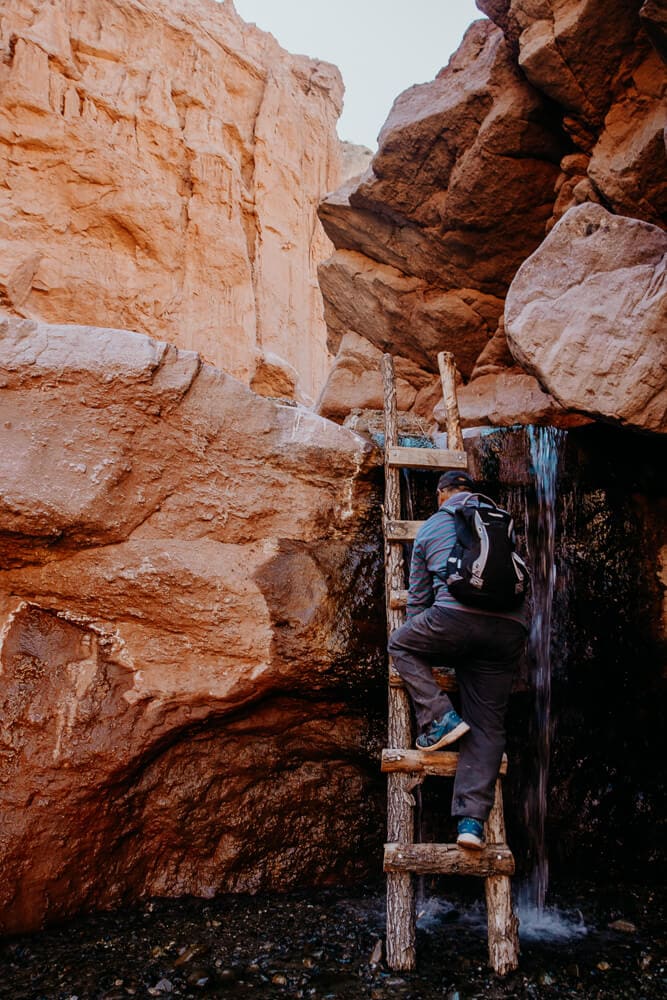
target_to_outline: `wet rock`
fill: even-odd
[[[182,948],[179,952],[178,958],[173,962],[174,968],[178,968],[187,964],[194,958],[202,955],[208,952],[209,950],[208,946],[200,944],[196,944]]]
[[[216,979],[214,972],[210,969],[204,966],[194,966],[187,974],[185,978],[188,985],[192,986],[198,989],[204,989],[212,985]]]
[[[538,974],[537,980],[539,984],[545,986],[549,986],[553,985],[556,981],[554,977],[550,972],[545,971]]]
[[[146,991],[152,996],[159,996],[173,993],[173,985],[169,979],[162,978],[152,987]]]
[[[608,924],[609,929],[620,932],[629,934],[633,934],[637,932],[637,926],[632,922],[628,920],[620,918],[613,921]]]

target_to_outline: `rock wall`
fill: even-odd
[[[242,22],[230,2],[203,0],[67,0],[9,0],[0,11],[0,305],[17,315],[58,323],[79,323],[132,329],[201,353],[208,361],[248,383],[267,353],[277,355],[298,371],[297,395],[307,400],[318,392],[330,365],[316,267],[331,251],[316,215],[317,202],[339,183],[342,158],[335,127],[342,103],[342,83],[337,68],[283,51],[272,36]]]
[[[628,385],[634,381],[632,363],[648,342],[658,370],[651,378],[657,401],[665,390],[667,361],[664,337],[655,330],[654,313],[664,314],[667,290],[659,267],[654,274],[647,311],[607,289],[608,272],[621,263],[597,258],[589,275],[587,301],[577,301],[580,332],[569,331],[553,317],[532,332],[540,343],[540,357],[521,351],[513,313],[504,312],[504,300],[519,268],[536,250],[543,265],[521,268],[521,302],[542,298],[552,306],[551,261],[540,243],[567,211],[585,203],[641,222],[633,230],[637,238],[655,227],[664,229],[667,216],[667,167],[663,132],[667,109],[667,73],[661,57],[664,24],[656,5],[635,0],[525,3],[521,0],[477,0],[492,20],[473,23],[456,53],[433,82],[413,87],[398,97],[380,134],[379,149],[366,174],[324,200],[319,214],[337,252],[319,268],[332,351],[342,351],[320,399],[320,411],[340,420],[340,408],[331,408],[338,367],[347,365],[344,336],[352,332],[422,369],[413,383],[413,413],[432,422],[420,387],[430,371],[435,392],[436,353],[444,349],[454,352],[463,380],[459,395],[463,425],[543,422],[570,425],[596,418],[627,421],[627,412],[640,413],[643,403],[626,400],[621,412],[592,400],[605,375],[592,360],[579,374],[580,392],[555,391],[549,365],[565,341],[573,358],[585,338],[586,316],[602,330]],[[621,346],[610,332],[618,325],[635,331],[634,344]],[[561,231],[558,259],[566,266],[570,228]],[[364,406],[364,391],[347,401],[356,409]],[[655,420],[638,421],[642,429],[657,429]]]
[[[146,895],[210,894],[341,880],[368,870],[368,839],[378,832],[377,776],[365,748],[374,733],[370,681],[379,690],[384,626],[379,589],[378,499],[373,492],[374,451],[365,440],[301,407],[263,399],[226,374],[202,363],[197,355],[128,331],[4,319],[0,323],[0,715],[0,781],[3,791],[3,822],[0,831],[0,930],[17,931],[87,908],[109,906]]]

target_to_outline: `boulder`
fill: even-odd
[[[330,419],[342,422],[354,410],[382,410],[384,406],[383,385],[381,371],[382,352],[373,346],[369,341],[350,331],[343,338],[328,379],[316,405],[317,412]],[[397,403],[397,410],[409,411],[414,409],[418,397],[436,382],[440,385],[439,377],[420,369],[412,361],[396,356],[394,363]]]
[[[534,3],[522,0],[476,0],[478,8],[486,13],[505,33],[527,78],[539,90],[568,112],[575,115],[589,125],[600,125],[610,104],[613,80],[623,57],[635,38],[639,24],[640,0],[542,0]]]
[[[528,3],[518,0],[478,0],[477,5],[502,27],[523,71],[536,89],[557,103],[563,118],[563,125],[578,148],[592,156],[582,178],[559,185],[559,195],[554,212],[554,221],[573,205],[588,201],[601,202],[614,211],[663,225],[667,212],[667,170],[663,133],[667,109],[667,73],[659,55],[664,17],[649,1],[642,7],[640,0],[598,0]],[[649,36],[658,50],[652,49]]]
[[[519,263],[538,244],[550,213],[553,189],[563,149],[559,135],[552,129],[542,98],[526,81],[513,62],[501,32],[487,21],[472,24],[454,56],[433,82],[412,87],[397,98],[379,137],[379,147],[370,171],[349,196],[353,207],[370,210],[404,226],[416,227],[423,241],[437,243],[443,262],[439,283],[445,288],[461,286],[461,273],[467,274],[467,285],[495,294],[502,293]],[[410,273],[421,275],[421,258],[412,251]]]
[[[437,372],[437,352],[444,349],[454,352],[461,370],[467,377],[472,370],[475,360],[495,329],[502,309],[502,300],[469,287],[445,291],[388,265],[380,265],[362,254],[351,251],[337,251],[320,269],[320,280],[329,330],[329,346],[336,351],[346,333],[352,331],[366,338],[381,352],[387,351],[410,360],[417,366],[428,371]]]
[[[146,896],[282,889],[363,874],[366,839],[379,829],[373,764],[364,759],[373,707],[358,695],[381,671],[384,626],[378,584],[381,555],[371,472],[379,457],[367,441],[301,407],[262,398],[228,375],[202,363],[197,355],[125,330],[51,325],[5,317],[0,323],[0,556],[0,779],[4,791],[0,854],[0,929],[19,932],[91,907],[107,907]]]
[[[633,54],[632,65],[628,66],[625,75],[625,86],[618,94],[607,114],[601,134],[591,153],[588,176],[605,205],[617,213],[643,219],[664,228],[667,218],[667,160],[664,131],[667,118],[667,69],[656,52],[644,41]]]
[[[505,322],[509,345],[515,358],[562,406],[642,430],[664,433],[667,429],[667,285],[666,273],[667,235],[659,228],[638,220],[615,216],[599,205],[585,204],[569,210],[553,229],[539,249],[520,268],[506,299]]]
[[[242,21],[231,4],[202,0],[93,0],[87,2],[14,0],[1,6],[0,29],[0,175],[0,305],[20,315],[57,323],[97,324],[101,315],[108,327],[131,328],[202,354],[211,362],[246,382],[252,377],[258,344],[298,369],[306,395],[317,395],[330,362],[316,268],[332,251],[315,214],[321,197],[340,183],[341,153],[335,125],[342,106],[342,81],[336,67],[285,52],[271,36]]]
[[[572,427],[592,422],[591,418],[568,411],[551,396],[542,390],[536,378],[516,369],[480,376],[458,389],[457,394],[462,427],[474,427],[488,425],[502,427],[510,427],[517,424],[548,424],[559,427]],[[442,431],[446,430],[446,414],[444,405],[440,400],[434,408],[433,415]]]
[[[337,250],[319,269],[331,352],[337,352],[350,331],[369,340],[374,347],[410,361],[423,370],[437,375],[437,352],[452,351],[464,379],[468,379],[498,325],[505,291],[521,261],[538,246],[553,209],[553,190],[565,148],[543,100],[520,73],[500,30],[487,21],[471,25],[458,51],[433,82],[413,87],[398,97],[380,134],[378,151],[366,173],[329,195],[320,206],[320,217]],[[326,412],[339,414],[354,401],[360,409],[371,405],[378,388],[356,392],[342,386],[351,379],[350,361],[346,357],[322,396]],[[425,386],[411,406],[416,412],[431,408],[440,391]],[[339,408],[332,398],[336,390],[345,397]]]
[[[297,399],[298,372],[282,358],[270,352],[259,351],[256,356],[255,369],[250,385],[253,391],[260,395],[276,398]]]

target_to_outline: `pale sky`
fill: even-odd
[[[346,89],[344,110],[338,125],[339,138],[375,148],[377,135],[396,97],[409,86],[431,80],[458,46],[465,30],[472,21],[483,17],[472,0],[321,0],[232,0],[242,18],[273,34],[287,51],[332,62],[340,69]]]

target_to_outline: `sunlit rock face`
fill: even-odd
[[[536,373],[552,394],[565,408],[584,411],[646,431],[667,432],[667,233],[645,222],[610,214],[601,206],[589,204],[570,209],[536,252],[522,266],[512,284],[506,303],[507,334],[511,349],[527,370]]]
[[[517,271],[569,209],[586,203],[651,225],[634,229],[637,240],[667,218],[667,169],[663,131],[667,113],[667,73],[660,54],[664,51],[664,18],[657,4],[634,2],[479,0],[478,5],[492,20],[472,25],[454,56],[433,82],[413,87],[398,97],[380,135],[379,148],[366,175],[329,196],[320,207],[320,217],[337,250],[319,269],[332,350],[342,350],[341,339],[350,329],[380,348],[434,372],[437,350],[453,351],[464,380],[459,400],[464,424],[555,423],[565,427],[591,419],[629,421],[624,410],[596,404],[601,375],[591,366],[578,373],[586,398],[556,392],[548,370],[507,342],[503,324],[504,297]],[[546,355],[563,333],[553,316],[547,328],[534,333]],[[548,268],[523,296],[552,299]],[[622,326],[631,329],[630,300],[623,304],[610,287]],[[629,349],[633,357],[643,352],[644,342],[639,334]],[[443,409],[436,407],[435,420],[442,427]]]
[[[50,325],[8,318],[1,321],[0,466],[0,733],[3,822],[0,837],[0,925],[5,932],[37,926],[46,919],[147,895],[279,888],[344,879],[367,869],[365,839],[378,829],[367,749],[372,727],[367,688],[381,667],[382,616],[375,591],[380,557],[372,470],[377,458],[367,441],[299,406],[262,399],[230,376],[202,363],[197,355],[125,330]]]
[[[200,0],[51,0],[38,4],[25,0],[9,0],[0,11],[0,218],[0,303],[20,316],[133,329],[200,353],[209,361],[247,383],[253,376],[257,349],[275,354],[298,370],[302,399],[316,396],[328,368],[326,333],[315,268],[331,249],[316,216],[317,202],[340,182],[341,153],[335,127],[342,103],[342,83],[336,67],[284,52],[273,37],[240,20],[231,3]]]

